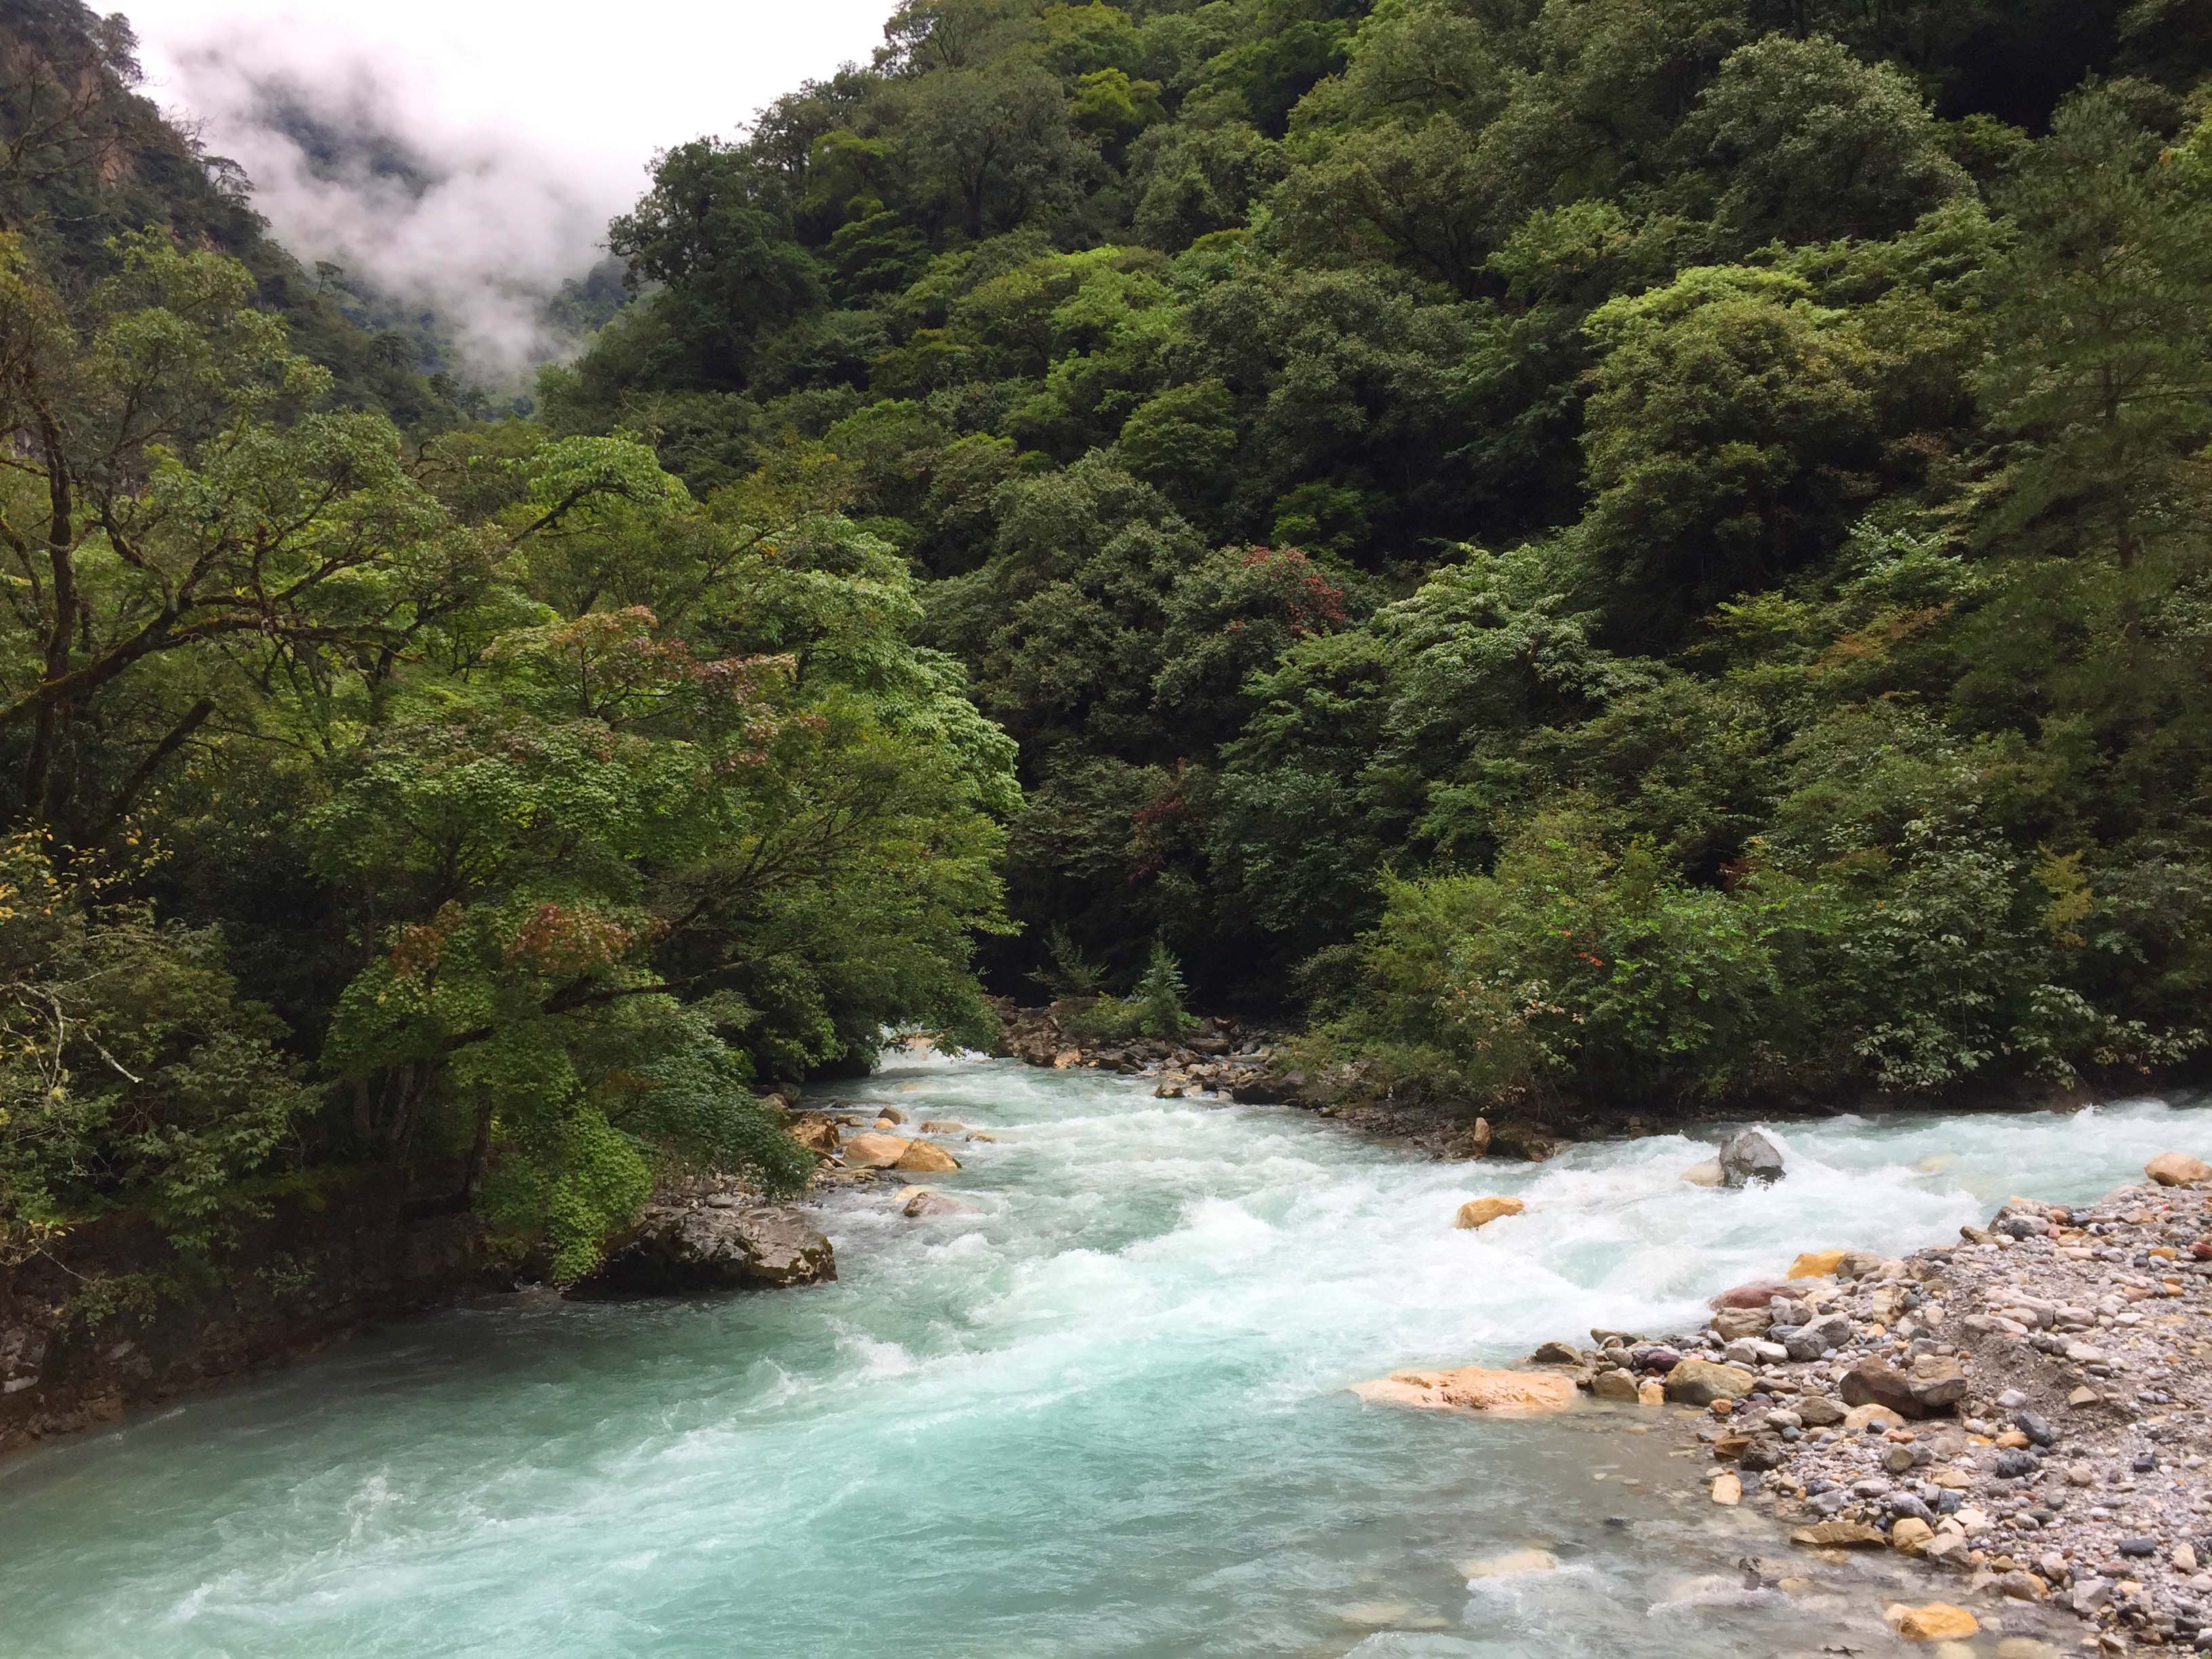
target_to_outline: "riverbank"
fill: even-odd
[[[180,1253],[160,1230],[142,1218],[119,1215],[83,1224],[0,1274],[0,1455],[302,1358],[364,1328],[513,1284],[514,1274],[489,1260],[478,1223],[465,1214],[412,1218],[373,1183],[352,1181],[273,1199],[260,1215],[244,1218],[218,1256],[200,1259]]]
[[[1850,1101],[1811,1102],[1801,1097],[1733,1103],[1698,1114],[1638,1112],[1548,1117],[1541,1123],[1526,1116],[1492,1113],[1464,1100],[1400,1097],[1376,1085],[1365,1065],[1355,1061],[1310,1072],[1291,1050],[1297,1033],[1228,1016],[1206,1017],[1181,1041],[1097,1037],[1084,1030],[1080,1003],[1024,1007],[1001,998],[995,1004],[1003,1030],[993,1054],[1036,1066],[1106,1071],[1152,1080],[1156,1097],[1216,1099],[1294,1107],[1345,1125],[1376,1139],[1410,1147],[1437,1158],[1469,1160],[1492,1156],[1539,1163],[1577,1141],[1633,1138],[1675,1132],[1702,1135],[1722,1125],[1746,1121],[1820,1121],[1855,1110]],[[1925,1097],[1901,1093],[1882,1098],[1885,1112],[1988,1115],[2077,1109],[2113,1095],[2084,1083],[2060,1085],[2042,1080],[2016,1079]],[[2131,1088],[2146,1081],[2139,1076],[2123,1079]]]
[[[1152,1080],[1158,1099],[1212,1098],[1244,1103],[1292,1106],[1345,1124],[1377,1139],[1404,1145],[1440,1158],[1473,1158],[1495,1152],[1535,1161],[1554,1154],[1566,1142],[1553,1130],[1522,1121],[1492,1121],[1466,1103],[1402,1101],[1366,1085],[1361,1069],[1349,1066],[1322,1077],[1301,1070],[1287,1052],[1293,1033],[1226,1016],[1206,1017],[1178,1040],[1096,1037],[1082,1030],[1079,1008],[1066,1004],[1024,1008],[1003,1000],[997,1005],[1003,1031],[994,1054],[1041,1067],[1105,1071]],[[1632,1134],[1643,1127],[1632,1121],[1621,1127]]]
[[[2212,1646],[2212,1169],[2178,1153],[2149,1164],[2150,1180],[2070,1208],[2016,1197],[1960,1240],[1892,1259],[1858,1250],[1801,1255],[1783,1274],[1722,1291],[1704,1330],[1671,1337],[1592,1331],[1596,1347],[1556,1344],[1540,1351],[1600,1400],[1664,1399],[1699,1410],[1693,1431],[1713,1504],[1767,1511],[1816,1558],[1863,1549],[1890,1551],[1920,1566],[1931,1603],[1897,1602],[1892,1622],[1932,1639],[2048,1626],[2054,1613],[2087,1628],[2082,1644],[2113,1653],[2136,1647]],[[1790,1569],[1752,1563],[1753,1578],[1778,1583]]]

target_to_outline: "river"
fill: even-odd
[[[1809,1652],[1846,1629],[1861,1651],[1891,1650],[1874,1614],[1735,1591],[1727,1563],[1777,1541],[1756,1514],[1713,1510],[1660,1435],[1630,1432],[1633,1412],[1501,1424],[1361,1407],[1344,1386],[1401,1365],[1511,1359],[1540,1340],[1604,1328],[1690,1328],[1707,1293],[1824,1246],[1901,1249],[1944,1239],[2014,1192],[2079,1200],[2135,1177],[2149,1153],[2203,1142],[2203,1112],[2140,1101],[2080,1113],[1838,1120],[1780,1129],[1791,1174],[1771,1190],[1708,1192],[1678,1179],[1707,1149],[1675,1136],[1575,1148],[1547,1165],[1433,1164],[1285,1109],[1156,1101],[1133,1079],[905,1056],[845,1096],[991,1131],[939,1185],[975,1206],[970,1215],[908,1221],[883,1189],[839,1195],[821,1214],[842,1268],[834,1287],[655,1304],[508,1297],[388,1329],[283,1374],[0,1464],[0,1653],[48,1659],[391,1659],[942,1656],[1334,1656],[1415,1659]],[[1451,1228],[1459,1200],[1492,1190],[1524,1197],[1528,1212],[1473,1234]],[[1473,1561],[1535,1547],[1559,1568],[1469,1579]]]

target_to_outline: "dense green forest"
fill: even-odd
[[[611,240],[650,295],[546,389],[562,429],[641,432],[696,490],[795,475],[907,556],[923,580],[930,639],[969,665],[981,708],[1020,741],[1026,803],[1010,838],[1008,975],[1033,969],[1048,924],[1126,975],[1164,936],[1209,998],[1309,1006],[1335,1054],[1365,1053],[1397,1084],[1530,1107],[1661,1105],[2096,1074],[2175,1061],[2199,1045],[2208,971],[2206,445],[2212,426],[2212,137],[2200,106],[2212,21],[2203,5],[1721,0],[1238,0],[1116,5],[937,0],[902,9],[878,58],[771,106],[741,142],[677,148]]]
[[[1,744],[10,782],[0,898],[0,1247],[122,1203],[207,1239],[242,1198],[333,1170],[386,1170],[421,1202],[474,1202],[510,1243],[576,1273],[672,1161],[742,1166],[787,1184],[806,1167],[750,1089],[866,1057],[887,1023],[982,1036],[981,986],[1136,981],[1307,1019],[1315,1060],[1362,1059],[1367,1084],[1535,1114],[1746,1104],[2113,1078],[2185,1063],[2203,1044],[2211,878],[2212,495],[2212,11],[2192,1],[1297,0],[905,5],[877,57],[775,102],[738,137],[678,146],[608,237],[638,297],[540,386],[538,422],[479,421],[345,317],[269,241],[241,195],[131,94],[128,32],[67,0],[8,0],[1,191]]]

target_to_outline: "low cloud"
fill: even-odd
[[[887,0],[838,0],[763,16],[768,8],[689,0],[642,7],[618,20],[597,11],[564,29],[558,7],[491,0],[392,0],[342,16],[265,0],[148,0],[130,13],[142,36],[151,96],[200,127],[210,149],[241,164],[277,237],[304,262],[329,261],[392,303],[436,310],[477,374],[502,382],[557,352],[564,343],[540,321],[542,302],[603,257],[606,221],[636,198],[653,151],[708,132],[735,133],[763,103],[868,51],[878,37]]]

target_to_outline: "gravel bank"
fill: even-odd
[[[1592,1332],[1597,1347],[1548,1345],[1536,1358],[1576,1365],[1583,1385],[1601,1399],[1650,1401],[1654,1379],[1670,1402],[1703,1409],[1692,1418],[1714,1502],[1771,1510],[1809,1552],[1890,1549],[1923,1565],[1937,1607],[1893,1608],[1901,1635],[1943,1638],[2073,1625],[2083,1648],[2110,1652],[2160,1646],[2212,1650],[2212,1219],[2207,1199],[2212,1169],[2177,1153],[2151,1163],[2152,1180],[2069,1210],[2016,1197],[1960,1242],[1894,1260],[1846,1251],[1803,1255],[1774,1281],[1739,1286],[1714,1298],[1711,1323],[1695,1335],[1654,1340],[1628,1333]]]

